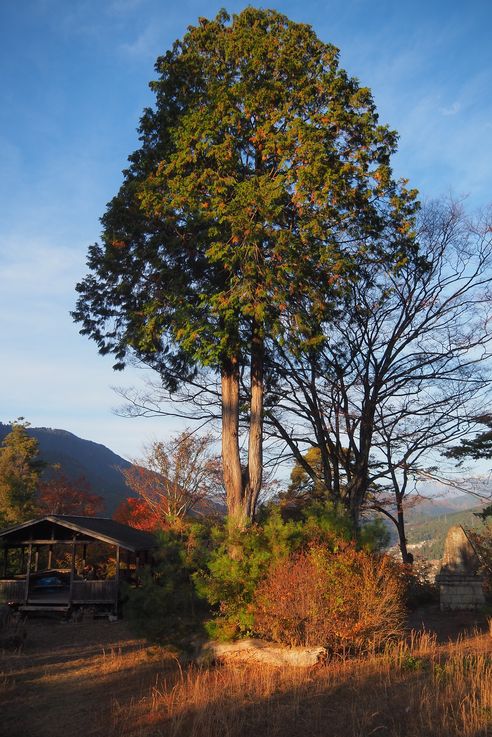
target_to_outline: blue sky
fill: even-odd
[[[99,238],[99,220],[109,199],[117,192],[127,155],[137,147],[136,127],[143,107],[153,102],[147,84],[154,76],[153,62],[201,16],[213,17],[222,5],[231,13],[243,9],[244,3],[150,0],[0,0],[0,388],[0,421],[23,415],[35,426],[60,427],[105,444],[126,457],[138,456],[145,441],[167,437],[178,425],[168,420],[121,419],[111,411],[120,402],[110,387],[140,382],[142,372],[113,373],[110,358],[100,358],[94,344],[79,334],[69,315],[75,301],[74,284],[84,275],[87,246]],[[400,132],[400,148],[393,163],[396,175],[408,177],[424,198],[450,193],[467,196],[470,209],[485,207],[492,199],[492,4],[489,0],[408,2],[353,0],[260,3],[279,10],[294,20],[310,23],[322,39],[340,47],[342,67],[372,89],[382,121]]]

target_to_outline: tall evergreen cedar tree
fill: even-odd
[[[389,159],[396,147],[397,135],[380,124],[370,92],[338,67],[338,49],[319,40],[309,25],[294,23],[275,11],[248,8],[231,18],[224,10],[212,21],[203,19],[155,63],[158,79],[149,84],[156,96],[155,107],[144,110],[139,129],[141,148],[131,155],[122,186],[103,216],[102,242],[89,247],[89,274],[77,286],[79,298],[73,315],[85,334],[95,340],[102,354],[112,353],[120,370],[130,354],[158,371],[164,386],[172,392],[205,370],[220,375],[223,471],[230,520],[239,527],[252,519],[262,483],[265,373],[269,341],[277,341],[300,353],[314,350],[324,339],[323,326],[334,318],[344,282],[359,278],[365,264],[377,262],[396,269],[413,250],[412,226],[417,195],[392,178]],[[244,420],[245,443],[240,432],[240,413]]]

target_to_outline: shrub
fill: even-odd
[[[268,639],[289,645],[325,645],[332,653],[346,650],[359,652],[379,646],[386,640],[401,632],[403,619],[402,584],[394,563],[387,556],[378,556],[356,549],[352,543],[343,542],[332,551],[316,543],[273,564],[264,580],[256,588],[252,610],[254,628],[257,634]]]
[[[480,561],[480,572],[484,579],[484,590],[487,600],[492,602],[492,519],[492,506],[486,508],[480,515],[483,521],[483,526],[477,530],[472,530],[468,529],[466,533]]]
[[[318,503],[304,510],[301,520],[284,520],[278,507],[269,511],[261,524],[252,525],[244,530],[234,530],[229,534],[226,527],[215,529],[215,547],[211,555],[206,574],[200,572],[195,575],[196,588],[216,609],[216,617],[207,623],[207,630],[211,636],[226,639],[254,634],[254,626],[252,602],[258,585],[267,575],[272,563],[286,559],[294,552],[303,550],[310,544],[317,543],[332,551],[341,540],[350,540],[351,528],[347,517],[332,505]]]
[[[432,565],[426,559],[416,558],[412,565],[406,564],[399,564],[404,588],[404,600],[408,608],[415,609],[423,605],[439,602],[439,595],[438,588],[435,582],[435,573],[432,569]]]
[[[156,561],[154,567],[142,569],[137,586],[127,585],[124,594],[124,615],[128,618],[133,629],[139,634],[162,643],[184,644],[191,635],[200,631],[202,621],[209,610],[197,595],[193,581],[193,574],[203,566],[209,554],[208,547],[210,531],[204,524],[182,524],[180,529],[159,532],[159,548],[156,554]]]

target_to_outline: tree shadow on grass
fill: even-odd
[[[116,627],[112,630],[97,623],[83,627],[74,625],[46,627],[33,626],[33,639],[24,652],[6,654],[2,660],[3,673],[0,677],[0,737],[106,737],[111,727],[112,710],[115,699],[125,703],[144,698],[160,674],[177,670],[176,662],[165,652],[140,641],[125,639],[126,630]],[[43,646],[40,636],[51,637]],[[91,629],[93,640],[101,640],[90,644]],[[80,641],[78,646],[75,642],[78,636]]]
[[[438,643],[442,644],[452,642],[456,642],[473,634],[484,634],[489,631],[489,621],[490,617],[482,612],[465,611],[441,612],[438,604],[416,608],[408,614],[408,628],[418,631],[425,631],[435,635]]]
[[[440,650],[432,655],[408,655],[399,662],[384,660],[350,662],[338,666],[330,665],[300,672],[256,667],[227,666],[186,674],[171,694],[148,708],[149,701],[133,711],[134,726],[130,727],[115,723],[112,734],[128,737],[288,737],[365,737],[371,735],[394,737],[487,737],[492,717],[492,657],[477,653],[471,656],[463,649],[453,655]]]

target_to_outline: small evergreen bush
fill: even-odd
[[[209,612],[208,605],[197,595],[192,576],[205,565],[209,552],[210,529],[204,524],[183,524],[179,529],[170,529],[157,533],[159,537],[159,546],[154,567],[145,567],[140,573],[137,586],[126,585],[124,592],[124,613],[135,631],[153,641],[182,645],[201,630],[201,622]]]

